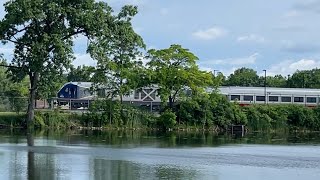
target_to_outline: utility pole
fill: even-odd
[[[213,74],[215,78],[216,72],[219,72],[219,70],[218,70],[213,70],[214,73]]]
[[[265,104],[267,104],[267,95],[266,86],[266,82],[267,78],[266,80],[266,74],[267,70],[262,70],[265,72],[264,79],[264,85],[265,99]]]
[[[305,72],[303,72],[303,88],[305,88]]]

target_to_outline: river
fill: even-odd
[[[30,134],[18,130],[10,131],[1,130],[0,135],[0,179],[10,179],[14,180],[27,179],[73,179],[78,180],[95,179],[99,180],[110,179],[186,179],[241,180],[265,180],[269,179],[276,180],[291,179],[320,180],[320,133],[298,134],[290,134],[286,133],[272,134],[261,133],[236,136],[226,134],[220,135],[209,133],[203,133],[171,132],[167,133],[140,131],[73,131],[53,132],[43,131]]]

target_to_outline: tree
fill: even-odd
[[[300,88],[320,88],[320,79],[319,81],[320,75],[320,69],[314,69],[310,70],[296,71],[288,80],[288,85],[289,83],[291,87]]]
[[[7,68],[5,66],[7,65],[6,61],[2,59],[1,54],[0,57],[0,85],[1,83],[0,90],[0,96],[3,96],[8,86],[9,81],[7,77],[6,70],[7,72]]]
[[[281,75],[277,75],[273,76],[267,76],[266,81],[266,86],[271,87],[285,87],[287,86],[287,82],[286,78]],[[258,86],[263,87],[264,87],[265,76],[261,76],[260,75],[259,80]]]
[[[117,21],[114,25],[110,27],[114,35],[110,37],[109,35],[105,36],[97,37],[91,45],[89,49],[91,53],[93,58],[97,60],[97,69],[94,81],[98,86],[106,88],[112,97],[119,95],[122,104],[122,96],[130,92],[130,90],[136,88],[134,82],[136,79],[135,72],[138,67],[143,65],[142,64],[141,60],[137,59],[141,54],[140,49],[145,47],[142,38],[138,34],[134,32],[131,22],[132,17],[137,14],[137,7],[125,6],[120,13],[116,17]]]
[[[258,86],[259,82],[259,77],[257,74],[257,72],[252,69],[243,67],[234,71],[234,73],[229,76],[225,83],[227,83],[224,85],[231,86],[244,86],[249,87],[254,86]]]
[[[68,82],[90,82],[92,77],[94,74],[95,68],[91,66],[79,66],[76,68],[73,66],[71,66],[70,71],[67,75],[67,77],[66,78]]]
[[[116,19],[112,12],[112,8],[103,2],[96,2],[93,0],[53,0],[49,1],[45,0],[13,0],[5,3],[4,5],[6,13],[5,17],[0,22],[0,40],[5,43],[10,42],[14,44],[15,48],[10,70],[13,76],[17,80],[22,80],[25,76],[29,77],[30,83],[27,124],[32,128],[33,126],[35,100],[39,83],[43,80],[43,76],[50,74],[54,75],[58,74],[62,74],[64,70],[68,68],[74,57],[72,48],[73,42],[73,38],[80,34],[86,35],[89,39],[106,34],[112,36],[112,31],[108,26],[118,27],[114,24]],[[50,84],[50,82],[46,82],[42,84]]]
[[[11,82],[6,92],[5,91],[5,96],[8,98],[10,103],[11,109],[12,110],[18,113],[26,109],[27,105],[28,86],[29,82],[27,78],[25,78],[20,82],[14,82],[16,83]]]
[[[200,71],[196,63],[198,59],[196,56],[187,49],[182,48],[180,45],[172,45],[167,49],[158,50],[152,49],[148,51],[148,57],[150,58],[150,62],[147,65],[152,73],[152,82],[159,86],[159,93],[160,97],[163,102],[169,102],[169,106],[172,110],[175,100],[176,101],[180,94],[188,90],[195,92],[203,90],[208,85],[212,84],[212,78],[211,74],[206,72]]]

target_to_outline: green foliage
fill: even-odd
[[[320,119],[319,108],[312,109],[299,105],[256,105],[243,108],[247,115],[248,121],[248,126],[251,130],[256,131],[275,129],[288,129],[286,128],[300,129],[319,130],[320,126]]]
[[[271,87],[294,88],[320,88],[320,69],[315,69],[309,70],[297,71],[293,74],[291,76],[285,77],[281,75],[269,76],[266,77],[266,86]],[[265,82],[265,76],[258,76],[255,70],[243,67],[244,68],[236,69],[226,80],[224,76],[220,77],[223,85],[228,86],[250,86],[263,87]]]
[[[108,34],[94,38],[90,45],[89,50],[93,58],[97,60],[97,70],[93,79],[96,84],[101,87],[102,86],[110,93],[112,97],[119,95],[122,104],[122,96],[129,93],[133,89],[137,88],[135,81],[139,78],[136,73],[142,66],[142,61],[138,58],[141,54],[140,49],[145,48],[142,38],[134,32],[131,22],[132,17],[137,14],[137,7],[125,6],[116,17],[114,23],[110,27],[112,30],[113,35],[111,36]]]
[[[86,126],[101,127],[109,126],[110,127],[125,127],[129,128],[150,127],[155,127],[155,122],[156,118],[152,113],[148,112],[142,110],[137,107],[132,106],[128,104],[122,104],[118,101],[113,101],[106,99],[102,100],[97,100],[92,103],[89,109],[89,113],[85,115],[83,124]]]
[[[235,72],[231,74],[225,82],[224,84],[228,86],[258,86],[259,82],[259,76],[258,76],[256,71],[252,69],[243,67],[234,71]]]
[[[164,129],[171,129],[175,126],[176,122],[176,117],[175,113],[170,110],[167,110],[163,112],[159,118],[158,123],[158,127],[162,127]]]
[[[10,127],[24,127],[25,125],[25,121],[26,115],[24,114],[19,114],[12,112],[0,112],[0,125]]]
[[[289,76],[288,81],[287,83],[289,87],[302,88],[320,88],[320,79],[319,81],[320,75],[320,69],[316,69],[318,68],[310,70],[296,71],[290,78]]]
[[[27,107],[28,86],[29,82],[26,78],[25,78],[23,81],[14,83],[15,82],[10,82],[5,93],[4,94],[5,97],[7,97],[10,103],[11,108],[10,109],[15,112],[20,113],[21,111],[25,111]]]
[[[48,97],[48,93],[50,89],[55,89],[55,81],[62,75],[64,70],[69,68],[71,62],[74,58],[73,53],[73,40],[76,36],[81,34],[85,36],[93,42],[95,38],[105,37],[113,42],[119,39],[119,32],[126,34],[126,28],[130,28],[127,22],[137,13],[136,8],[131,6],[125,6],[119,14],[114,14],[112,9],[106,2],[96,2],[93,0],[84,0],[80,1],[70,0],[63,0],[65,1],[55,0],[50,1],[44,0],[13,0],[5,3],[4,6],[6,14],[0,22],[0,40],[4,43],[13,43],[14,47],[14,55],[11,61],[11,66],[10,71],[13,79],[20,81],[29,75],[30,85],[30,99],[28,109],[28,122],[32,122],[34,115],[34,103],[39,85],[44,89],[43,93],[38,93],[38,96]]]
[[[34,126],[37,128],[41,128],[41,129],[45,128],[52,129],[69,129],[75,126],[78,127],[81,125],[79,121],[82,118],[79,115],[68,113],[59,112],[58,110],[53,110],[55,111],[36,111],[35,116]]]
[[[215,92],[208,95],[204,93],[198,94],[193,96],[189,98],[184,101],[180,101],[177,111],[178,119],[178,123],[185,124],[190,124],[194,126],[201,126],[204,128],[214,129],[217,127],[225,129],[232,124],[239,124],[243,125],[247,124],[247,118],[245,113],[241,109],[238,104],[233,104],[229,102],[224,96],[220,95]]]
[[[169,101],[170,108],[173,108],[174,103],[181,94],[187,90],[198,91],[203,91],[203,88],[208,86],[212,84],[211,74],[199,70],[196,61],[199,59],[187,49],[182,48],[180,45],[172,45],[167,49],[158,50],[152,49],[148,51],[148,58],[150,58],[150,61],[147,65],[149,68],[150,73],[152,77],[152,83],[159,85],[159,94],[163,102]]]
[[[281,75],[276,75],[274,76],[267,76],[266,83],[267,86],[270,87],[281,87],[283,88],[287,86],[287,82],[286,78]],[[264,86],[264,77],[260,77],[259,79],[260,83],[260,86]]]
[[[231,105],[231,106],[233,114],[231,117],[232,119],[232,123],[236,125],[243,125],[247,124],[248,121],[247,120],[246,114],[242,111],[240,106],[238,104],[234,103],[232,104]]]
[[[91,66],[87,66],[83,65],[84,66],[79,66],[75,68],[74,66],[71,66],[70,71],[67,75],[66,80],[67,78],[67,82],[91,82],[91,79],[94,74],[95,68]]]
[[[22,111],[26,110],[27,103],[28,89],[29,82],[28,79],[24,79],[20,82],[13,82],[8,76],[7,72],[8,68],[6,67],[0,66],[0,85],[1,83],[0,90],[0,111],[13,111],[18,113]],[[0,65],[7,65],[6,61],[4,60],[0,60]]]

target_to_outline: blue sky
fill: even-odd
[[[200,58],[198,63],[201,68],[205,70],[211,70],[216,69],[227,75],[240,67],[249,67],[254,69],[261,75],[263,69],[267,69],[268,75],[280,74],[285,75],[291,74],[298,69],[302,70],[320,67],[320,22],[317,21],[320,17],[320,0],[241,0],[197,0],[108,0],[109,4],[117,11],[122,5],[127,4],[139,5],[139,14],[134,18],[133,23],[134,28],[143,38],[148,48],[153,48],[160,49],[169,47],[172,44],[180,44],[184,47],[189,49]],[[77,59],[74,63],[76,65],[84,64],[93,65],[96,63],[85,53],[86,45],[86,40],[80,37],[76,39],[75,52]],[[0,52],[4,53],[8,58],[12,53],[10,45],[5,46],[1,45]],[[0,10],[0,18],[4,15],[3,8],[1,5]],[[2,5],[5,0],[0,0]]]

